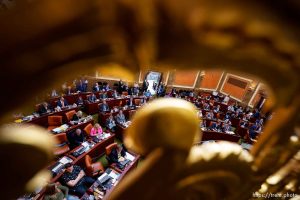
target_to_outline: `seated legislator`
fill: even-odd
[[[73,149],[78,146],[85,141],[85,137],[83,131],[80,129],[76,129],[76,131],[71,133],[70,134],[68,139],[70,143],[70,147]]]
[[[62,176],[61,179],[63,183],[64,184],[68,186],[72,192],[79,196],[83,196],[88,188],[89,187],[96,181],[93,178],[86,176],[85,172],[81,169],[81,167],[77,165],[73,165],[69,163],[65,165],[66,169],[66,170]]]
[[[80,111],[76,111],[78,112],[76,113],[72,116],[72,121],[78,121],[82,118],[83,114],[82,111],[78,110]]]
[[[212,122],[212,123],[209,128],[211,130],[220,132],[221,130],[221,125],[220,121],[216,122]]]
[[[103,132],[102,128],[101,127],[97,122],[91,130],[90,135],[94,140],[95,137],[95,139],[100,137]]]
[[[107,93],[105,92],[99,95],[100,97],[100,99],[104,99],[108,98]]]
[[[88,102],[93,103],[95,103],[97,100],[97,98],[95,94],[94,93],[88,97]]]
[[[227,132],[231,131],[231,125],[226,123],[224,123],[222,127],[223,131],[223,132]]]
[[[106,82],[104,82],[103,85],[102,91],[109,91],[110,89],[110,87],[108,83]]]
[[[106,101],[104,99],[102,104],[100,104],[100,112],[109,112],[110,110],[110,109]]]
[[[210,110],[210,105],[208,103],[204,103],[203,108],[205,110]]]
[[[47,102],[44,102],[40,105],[39,110],[39,114],[41,115],[47,113],[52,111],[50,110],[52,110],[50,106]]]
[[[61,97],[59,101],[57,102],[57,106],[61,108],[66,108],[64,107],[68,106],[68,102],[63,98],[65,97]]]
[[[127,106],[130,108],[135,108],[136,106],[133,98],[132,95],[127,103]]]
[[[110,165],[111,164],[117,164],[117,166],[118,166],[120,162],[125,160],[124,158],[126,154],[126,148],[122,145],[123,146],[119,145],[116,145],[116,147],[112,149],[108,155],[106,156],[108,157],[106,157]]]
[[[112,96],[114,98],[118,98],[120,96],[116,90],[114,90]]]
[[[77,105],[80,106],[84,104],[84,102],[81,96],[79,96],[77,100]]]
[[[116,122],[119,124],[123,125],[127,122],[126,121],[125,115],[124,115],[122,110],[120,110],[118,114],[117,114],[115,118],[116,118]]]
[[[214,107],[213,111],[214,113],[218,113],[220,110],[220,105],[216,105],[218,106]]]
[[[67,199],[69,190],[68,187],[64,186],[63,186],[59,183],[49,183],[45,188],[45,193],[44,200],[63,200]]]
[[[208,119],[213,119],[213,115],[214,116],[212,112],[210,110],[208,113],[207,111],[205,117]]]
[[[109,114],[111,115],[107,118],[106,123],[106,127],[113,132],[115,132],[116,128],[116,124],[113,118],[112,114]]]

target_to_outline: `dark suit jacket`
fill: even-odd
[[[112,163],[116,163],[120,162],[118,160],[118,155],[117,150],[115,147],[114,149],[112,149],[111,153],[108,155],[107,159],[110,164]],[[126,154],[125,150],[122,148],[121,152],[121,156],[125,156]]]
[[[70,134],[69,139],[71,149],[72,148],[74,148],[78,146],[83,142],[85,141],[84,133],[83,132],[78,136],[75,132],[74,130],[74,132]]]
[[[46,107],[43,105],[42,104],[39,108],[39,114],[43,114],[47,112],[47,107]]]
[[[103,112],[108,112],[110,110],[108,105],[106,104],[101,104],[100,107],[100,111]]]
[[[57,106],[62,107],[62,104],[60,100],[57,102]],[[64,101],[64,106],[67,106],[68,104],[68,103],[65,99]]]
[[[91,96],[93,95],[89,96],[88,101],[91,102],[96,102],[96,98],[97,100],[96,96]]]

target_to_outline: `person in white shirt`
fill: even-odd
[[[230,99],[229,95],[225,96],[225,98],[223,100],[224,105],[225,104],[229,104],[228,103]]]

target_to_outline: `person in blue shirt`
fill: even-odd
[[[151,97],[151,95],[150,90],[147,90],[144,94],[144,96],[148,97],[147,98]]]
[[[95,94],[93,94],[89,96],[88,101],[91,103],[93,103],[97,101],[97,98]]]
[[[100,106],[100,111],[103,112],[109,112],[110,110],[110,109],[106,101],[104,99],[103,102]]]

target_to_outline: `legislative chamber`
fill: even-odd
[[[264,125],[271,117],[271,111],[267,112],[262,109],[267,97],[267,91],[262,83],[257,80],[242,76],[217,70],[207,71],[153,71],[149,70],[140,72],[134,81],[126,81],[121,77],[110,77],[97,70],[94,76],[82,75],[72,80],[63,82],[60,88],[53,88],[44,95],[38,96],[31,113],[15,113],[13,117],[16,124],[37,125],[46,128],[56,142],[53,152],[54,159],[46,168],[53,176],[43,188],[37,188],[35,192],[25,195],[19,199],[48,199],[53,188],[61,188],[62,194],[66,189],[69,196],[74,199],[105,199],[123,177],[136,168],[138,168],[144,157],[126,147],[123,142],[126,131],[131,125],[131,119],[140,109],[157,99],[166,99],[170,98],[181,99],[193,105],[195,115],[199,121],[200,139],[193,144],[197,146],[207,143],[217,143],[221,141],[226,141],[238,144],[248,152],[263,132]],[[90,177],[88,182],[84,177]]]
[[[299,101],[300,75],[300,22],[300,5],[297,0],[279,1],[258,1],[152,0],[58,0],[0,0],[1,51],[0,146],[0,173],[2,181],[0,192],[0,199],[36,200],[209,200],[300,199],[300,105]]]

